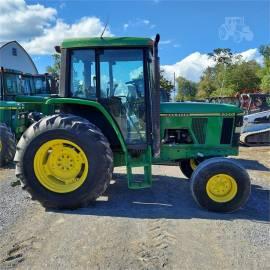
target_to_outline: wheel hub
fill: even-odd
[[[237,184],[234,178],[229,175],[225,174],[218,174],[213,176],[208,180],[206,188],[207,193],[209,197],[213,200],[217,202],[227,202],[233,199],[235,196],[237,192]]]
[[[45,143],[40,147],[36,153],[34,160],[34,167],[35,173],[40,183],[47,188],[52,191],[60,193],[70,192],[76,189],[82,185],[88,173],[88,161],[84,152],[78,145],[72,142],[67,140],[58,139],[56,140],[52,140]]]
[[[61,146],[56,146],[50,155],[49,154],[48,162],[44,165],[45,169],[48,169],[52,175],[56,177],[65,183],[74,182],[76,181],[76,176],[79,175],[81,169],[81,165],[83,162],[83,158],[76,152],[74,148],[70,148]]]

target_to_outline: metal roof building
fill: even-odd
[[[3,68],[16,70],[27,73],[35,74],[39,73],[31,57],[30,56],[20,44],[16,41],[10,41],[8,42],[0,42],[0,67],[4,67]]]

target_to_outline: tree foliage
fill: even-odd
[[[219,96],[234,96],[238,93],[244,90],[247,91],[254,91],[254,89],[260,89],[262,81],[260,73],[263,68],[255,61],[244,61],[240,55],[236,55],[232,53],[230,49],[226,48],[226,49],[217,48],[212,53],[208,53],[209,57],[213,59],[215,63],[214,67],[209,67],[204,71],[200,81],[198,84],[198,88],[197,97],[202,98],[214,97]],[[267,87],[268,80],[266,78],[265,87]]]
[[[197,93],[197,85],[196,83],[186,79],[183,77],[178,77],[177,80],[178,89],[176,99],[176,101],[189,100],[193,100],[195,97]]]
[[[229,48],[216,48],[218,49],[214,49],[213,52],[208,53],[209,58],[212,58],[217,65],[220,64],[222,65],[227,64],[227,65],[232,63],[233,58],[233,54]]]
[[[263,57],[264,61],[264,65],[261,70],[258,71],[258,74],[261,80],[260,88],[261,88],[263,92],[268,93],[270,93],[270,45],[264,45],[259,48],[259,50],[260,52]]]
[[[161,91],[162,99],[165,101],[169,101],[171,98],[171,93],[174,88],[174,84],[173,86],[172,82],[165,78],[165,74],[164,76],[165,71],[161,69],[160,72],[160,86],[162,93]]]
[[[46,70],[48,71],[46,72],[56,75],[58,78],[60,74],[60,54],[55,53],[55,54],[52,55],[53,60],[53,64],[51,66],[47,66]]]

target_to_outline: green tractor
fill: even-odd
[[[39,201],[46,208],[73,209],[87,205],[98,198],[106,189],[110,182],[114,167],[126,166],[128,188],[135,189],[152,187],[152,164],[179,164],[184,174],[191,179],[191,189],[194,198],[199,205],[209,210],[221,212],[231,212],[243,206],[247,200],[250,192],[250,179],[245,170],[234,161],[223,157],[238,154],[239,134],[243,116],[242,110],[232,105],[201,103],[160,103],[158,42],[159,35],[153,40],[146,38],[86,38],[65,40],[57,50],[61,52],[60,97],[44,99],[44,104],[57,106],[58,113],[43,118],[29,127],[19,141],[15,158],[17,176],[21,181],[23,188],[27,190],[33,198]],[[133,177],[133,169],[137,167],[143,168],[144,173],[142,178]]]
[[[15,101],[15,97],[19,91],[19,79],[15,76],[13,71],[8,71],[1,68],[0,71],[0,168],[13,160],[16,150],[16,141],[19,137],[26,129],[26,121],[24,111],[24,105]]]
[[[13,160],[16,149],[16,142],[27,128],[28,127],[44,115],[39,112],[41,111],[47,114],[51,114],[53,106],[49,106],[43,103],[45,98],[36,96],[35,95],[42,95],[35,86],[40,80],[48,83],[50,78],[47,74],[43,75],[35,75],[27,74],[17,71],[1,68],[0,71],[0,168]],[[50,87],[45,88],[44,85],[42,94],[49,96],[51,94]],[[24,102],[19,101],[22,98]]]

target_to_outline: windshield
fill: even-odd
[[[20,81],[21,79],[19,74],[5,73],[4,74],[4,85],[5,91],[7,95],[13,95],[22,94],[23,92],[21,87],[21,83]]]

